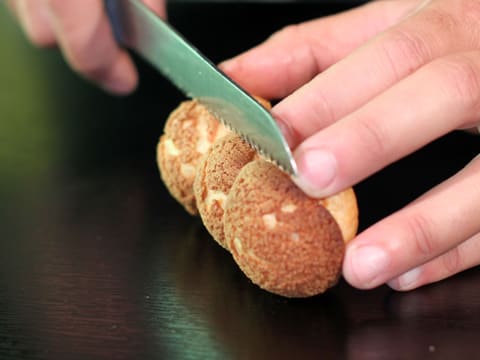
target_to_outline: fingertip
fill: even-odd
[[[386,280],[382,279],[391,263],[391,258],[385,250],[375,245],[359,245],[351,244],[347,249],[343,265],[343,275],[346,281],[353,286],[359,289],[371,289],[380,285]]]
[[[38,47],[50,47],[56,45],[56,40],[47,9],[38,2],[21,2],[14,8],[12,4],[12,10],[19,19],[26,35],[32,44]]]
[[[132,93],[138,85],[138,75],[132,60],[127,53],[122,51],[116,58],[109,71],[105,75],[101,83],[102,87],[107,91],[113,94],[123,96]]]
[[[218,64],[218,68],[224,72],[224,73],[233,78],[238,70],[238,62],[236,57],[233,58],[225,60]]]
[[[266,98],[273,98],[261,88],[263,86],[259,86],[259,82],[252,81],[251,73],[249,69],[249,65],[245,63],[246,56],[248,58],[247,52],[243,54],[239,55],[221,62],[216,66],[224,73],[239,85],[247,91],[252,94]]]
[[[285,96],[290,92],[286,90],[285,81],[288,79],[284,76],[279,76],[279,71],[271,54],[266,53],[262,45],[259,45],[241,54],[221,62],[218,66],[222,71],[247,91],[252,94],[268,99],[277,99]]]
[[[29,26],[25,30],[28,38],[33,45],[40,48],[47,48],[52,47],[56,45],[56,40],[51,31],[45,31],[36,29]]]

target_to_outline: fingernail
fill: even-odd
[[[355,282],[358,282],[358,286],[367,288],[376,286],[381,284],[380,280],[390,264],[390,259],[387,253],[380,248],[375,246],[366,245],[357,248],[348,254],[349,258],[349,271],[355,278]]]
[[[394,289],[399,290],[408,290],[414,288],[418,282],[422,271],[420,266],[416,268],[412,269],[389,282],[388,285]]]
[[[337,171],[337,162],[333,154],[327,151],[319,149],[309,149],[305,150],[299,150],[299,152],[295,154],[299,176],[293,179],[296,184],[308,195],[314,197],[322,197],[330,195],[328,188],[336,177]]]
[[[233,59],[226,60],[217,65],[219,66],[218,67],[224,72],[228,74],[229,73],[234,72],[234,70],[237,66],[237,61],[236,63],[235,58],[231,58]]]
[[[287,143],[290,148],[293,149],[297,145],[297,141],[296,141],[294,136],[294,132],[291,126],[290,126],[279,117],[275,115],[275,111],[274,108],[271,112],[277,124]]]

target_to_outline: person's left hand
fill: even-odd
[[[480,119],[480,0],[403,0],[399,1],[376,1],[345,13],[285,28],[257,47],[221,65],[222,69],[251,92],[267,98],[285,98],[273,108],[272,113],[285,133],[299,167],[299,178],[295,181],[307,194],[318,197],[328,196],[356,183],[393,162],[453,130],[478,126]],[[407,290],[440,280],[480,263],[480,157],[476,157],[468,166],[409,205],[365,230],[348,244],[343,268],[344,276],[352,286],[365,289],[387,283],[394,289]]]

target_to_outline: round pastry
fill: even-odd
[[[223,217],[226,199],[232,185],[240,170],[257,156],[255,151],[236,134],[231,133],[216,141],[199,163],[197,173],[194,184],[194,194],[196,199],[198,211],[206,228],[217,242],[222,246],[226,248],[224,233]]]
[[[165,125],[164,133],[160,138],[157,148],[157,161],[162,179],[170,193],[191,215],[197,214],[196,202],[193,192],[193,184],[199,160],[216,140],[229,132],[206,108],[195,100],[183,102],[171,113]]]
[[[227,197],[224,218],[225,241],[236,262],[245,274],[256,284],[267,291],[288,297],[306,297],[321,293],[335,284],[339,278],[345,249],[344,234],[350,237],[357,231],[357,220],[348,223],[346,219],[354,219],[358,217],[355,196],[350,188],[344,195],[336,195],[332,201],[313,199],[304,194],[291,180],[288,176],[271,163],[263,160],[256,160],[245,165],[236,178]],[[328,210],[327,205],[332,205],[333,213]],[[353,213],[346,215],[342,214],[349,211]],[[335,220],[334,213],[340,221]]]
[[[358,211],[355,194],[351,188],[325,199],[316,199],[308,197],[294,184],[288,176],[271,163],[260,158],[253,149],[234,134],[230,132],[203,106],[196,101],[184,101],[168,118],[157,148],[157,160],[161,176],[167,188],[175,199],[181,203],[190,214],[200,213],[205,226],[217,242],[231,252],[235,260],[248,278],[267,291],[289,297],[306,297],[321,293],[335,284],[340,275],[346,242],[355,236],[358,225]],[[269,107],[268,102],[258,99],[265,107]]]

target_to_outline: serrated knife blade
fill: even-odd
[[[289,147],[271,114],[232,80],[223,73],[170,25],[155,14],[147,7],[138,0],[105,0],[105,5],[117,39],[120,44],[137,52],[156,68],[188,97],[195,98],[204,105],[220,120],[247,141],[250,145],[285,171],[291,175],[297,175],[297,167]]]

